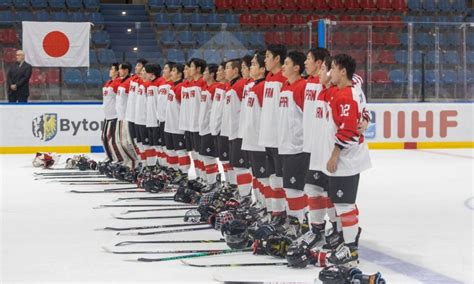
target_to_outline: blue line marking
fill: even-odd
[[[104,150],[103,146],[99,145],[97,146],[93,146],[89,147],[91,148],[90,152],[93,153],[103,153],[104,151]]]
[[[387,268],[401,274],[417,280],[423,283],[458,283],[462,284],[462,282],[449,277],[426,268],[416,265],[369,248],[364,246],[360,246],[361,254],[361,258],[362,258],[376,264]]]

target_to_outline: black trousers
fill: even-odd
[[[28,95],[19,95],[15,93],[12,93],[8,95],[8,100],[10,103],[14,103],[18,102],[20,103],[24,103],[28,102]]]

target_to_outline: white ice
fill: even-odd
[[[33,173],[39,171],[31,166],[32,155],[2,155],[1,160],[1,188],[0,193],[1,235],[0,283],[39,282],[134,282],[177,283],[213,283],[213,275],[225,275],[238,280],[283,281],[307,281],[317,278],[320,268],[310,267],[298,270],[284,267],[214,268],[195,268],[186,266],[178,262],[146,263],[126,262],[144,255],[119,255],[106,253],[101,250],[103,246],[119,250],[207,249],[212,248],[225,248],[225,244],[172,244],[135,245],[126,247],[112,247],[115,243],[126,240],[201,239],[217,239],[221,234],[214,230],[142,237],[132,236],[116,236],[113,232],[93,230],[107,226],[130,226],[168,224],[183,221],[179,219],[126,221],[113,219],[111,213],[119,215],[125,208],[91,209],[99,204],[113,204],[112,200],[121,197],[143,196],[147,194],[126,193],[116,194],[77,194],[67,193],[72,189],[80,189],[122,187],[115,185],[85,186],[61,185],[57,183],[34,180]],[[473,195],[473,150],[378,150],[371,152],[374,168],[362,174],[359,188],[358,205],[360,212],[360,223],[363,230],[361,238],[361,269],[366,273],[381,272],[388,283],[473,283]],[[262,256],[253,256],[249,252],[232,255],[218,256],[192,259],[197,263],[284,261]],[[161,215],[176,215],[176,212],[161,212]],[[173,255],[145,255],[149,257],[161,257]],[[100,154],[93,157],[101,160]],[[136,215],[153,215],[149,213]]]

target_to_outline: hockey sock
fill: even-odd
[[[190,171],[189,170],[191,164],[191,160],[188,154],[185,150],[178,150],[177,153],[178,157],[179,169],[185,174],[186,174]]]
[[[252,176],[249,169],[243,168],[235,168],[235,171],[237,184],[239,195],[242,197],[247,196],[251,194],[252,182]]]
[[[322,187],[311,184],[305,184],[304,189],[308,197],[309,221],[310,223],[315,224],[320,224],[324,223],[324,219],[326,214],[327,198],[327,194]]]
[[[202,178],[202,175],[200,161],[198,155],[198,153],[194,151],[191,151],[191,157],[193,161],[194,166],[196,174],[196,178]]]
[[[147,166],[155,166],[157,162],[157,159],[155,151],[153,147],[148,146],[149,148],[145,150],[145,153]]]
[[[216,183],[217,179],[218,169],[217,161],[216,159],[212,157],[202,156],[202,162],[204,166],[206,175],[207,177],[207,181],[209,184],[213,184]]]
[[[253,178],[252,183],[252,191],[255,198],[258,202],[260,204],[264,207],[265,206],[265,202],[263,194],[263,187],[261,183],[257,178]]]
[[[274,174],[272,175],[271,175],[269,179],[270,183],[270,186],[272,190],[272,211],[273,215],[278,215],[286,211],[286,197],[285,192],[283,188],[283,181],[282,177],[278,177]]]
[[[224,172],[224,177],[226,182],[230,184],[229,169],[230,167],[231,169],[231,165],[230,165],[229,161],[222,161],[223,168]]]
[[[236,177],[236,173],[233,167],[229,164],[228,172],[229,178],[229,184],[232,185],[236,186],[237,184]]]
[[[305,215],[305,211],[304,211],[307,205],[307,199],[304,191],[295,189],[285,188],[284,188],[286,196],[287,204],[288,202],[287,214],[288,216],[292,216],[298,218],[299,222],[303,223]]]
[[[344,203],[336,203],[335,206],[337,214],[341,218],[342,229],[344,240],[346,244],[355,243],[358,232],[359,226],[358,221],[358,217],[359,213],[357,207],[354,203],[350,204]]]
[[[167,162],[168,166],[174,169],[174,170],[178,170],[179,168],[178,156],[176,152],[177,151],[171,150],[166,150],[167,156]]]
[[[269,178],[263,178],[261,179],[260,180],[262,185],[263,191],[264,201],[265,203],[264,204],[267,209],[267,212],[271,212],[273,211],[272,202],[272,196],[273,192],[270,186],[270,183]]]

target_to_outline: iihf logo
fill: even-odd
[[[57,123],[58,119],[56,113],[47,113],[37,117],[32,120],[32,130],[33,136],[38,138],[46,142],[52,140],[56,135],[58,130]]]
[[[342,190],[338,190],[336,194],[339,198],[343,198],[342,197],[344,194]]]

